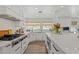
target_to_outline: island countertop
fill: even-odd
[[[68,33],[64,32],[61,34],[55,34],[51,32],[52,33],[46,33],[49,38],[53,41],[55,42],[53,43],[56,43],[65,53],[70,54],[79,54],[79,41],[78,34],[69,33],[67,32]]]

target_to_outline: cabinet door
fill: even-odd
[[[52,49],[53,53],[58,54],[64,54],[64,53],[56,44],[52,44],[53,48]]]
[[[51,53],[51,41],[49,37],[46,37],[47,40],[45,40],[47,49],[49,54]]]
[[[22,42],[22,53],[25,51],[28,45],[28,42],[26,37]]]
[[[51,51],[52,50],[50,50],[48,45],[46,40],[45,43],[47,50],[50,55]]]
[[[44,33],[41,33],[39,32],[35,34],[35,39],[38,40],[46,40],[46,37]]]
[[[0,47],[0,54],[4,54],[3,51],[3,47]]]
[[[36,40],[42,40],[43,39],[42,36],[43,36],[42,33],[36,33]]]
[[[47,40],[47,37],[45,33],[42,33],[42,38],[43,40]]]
[[[35,33],[30,33],[29,36],[29,42],[32,41],[34,41],[36,38]]]
[[[3,47],[2,48],[2,53],[5,54],[10,54],[11,50],[11,44],[8,45]]]
[[[11,48],[12,52],[10,53],[15,54],[20,54],[21,52],[21,42],[19,42],[19,43]]]

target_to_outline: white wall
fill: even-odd
[[[79,19],[75,19],[69,18],[59,18],[61,19],[56,19],[54,20],[53,18],[53,22],[55,23],[59,22],[61,25],[62,26],[67,26],[71,27],[72,26],[71,23],[73,21],[78,21],[78,24],[75,26],[78,27],[79,25]]]
[[[54,23],[58,23],[57,22],[61,24],[62,27],[67,26],[71,26],[71,19],[68,19],[63,18],[59,19],[52,19],[53,24]]]
[[[60,23],[62,27],[67,26],[71,27],[72,25],[71,26],[71,21],[78,21],[78,23],[77,27],[79,27],[79,19],[73,18],[69,18],[63,17],[65,18],[57,18],[59,19],[55,18],[48,19],[44,18],[42,19],[38,19],[32,18],[26,19],[26,21],[30,20],[35,21],[40,21],[38,22],[42,21],[40,22],[47,20],[45,21],[52,22],[54,24],[58,22],[59,23]]]
[[[6,7],[1,5],[0,8],[0,14],[6,14]]]

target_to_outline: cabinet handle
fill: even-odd
[[[54,49],[58,52],[60,51],[53,45]]]
[[[19,47],[14,51],[16,51],[21,47]]]
[[[52,54],[54,54],[53,52]]]
[[[18,44],[20,42],[16,41],[13,41],[12,43],[12,47]]]

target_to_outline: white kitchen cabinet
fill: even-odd
[[[48,53],[49,55],[51,51],[48,46],[47,41],[45,41],[46,48],[47,48]]]
[[[17,43],[19,44],[14,45],[11,49],[12,52],[10,53],[15,54],[20,54],[21,52],[21,42]]]
[[[0,48],[0,54],[10,54],[11,52],[11,44],[1,47]]]
[[[52,50],[52,52],[55,54],[64,54],[64,53],[57,45],[53,44],[52,47],[53,45]]]
[[[55,40],[60,39],[62,38],[58,36],[56,37],[57,36],[54,37],[53,35],[53,38],[51,38],[47,36],[47,44],[46,42],[48,51],[49,54],[64,54],[64,53],[60,47],[53,41],[53,39],[57,39]]]
[[[26,49],[28,45],[28,41],[29,43],[28,38],[30,37],[24,37],[26,36],[23,37],[16,41],[14,41],[14,43],[16,42],[16,44],[14,44],[13,45],[12,49],[11,47],[12,52],[10,53],[15,54],[23,54],[23,53]],[[19,43],[17,43],[17,42],[18,42]]]
[[[35,39],[38,40],[42,40],[42,34],[37,32],[36,34],[35,32]]]
[[[38,34],[37,37],[38,40],[44,40],[44,35],[46,34],[40,33],[36,33]]]
[[[8,54],[12,53],[11,52],[11,44],[10,44],[6,46],[5,45],[3,53]]]
[[[28,43],[28,38],[24,38],[26,39],[23,39],[22,44],[22,49],[21,53],[25,53],[23,52],[25,51],[27,47],[29,42]]]
[[[53,53],[51,51],[51,41],[49,37],[47,35],[46,40],[47,38],[46,45],[47,49],[49,54]]]
[[[31,32],[29,35],[29,42],[37,40],[37,36],[38,36],[35,32]]]
[[[47,40],[47,37],[45,33],[42,33],[42,38],[43,40]]]
[[[2,54],[3,49],[4,48],[0,47],[0,54]]]
[[[46,35],[44,33],[40,32],[32,32],[34,33],[30,33],[30,41],[32,41],[36,40],[37,41],[42,40],[46,40]]]
[[[52,49],[51,47],[52,51],[51,49],[52,53],[57,54],[64,54],[64,53],[60,47],[58,47],[58,45],[52,41],[52,45],[51,43],[52,47],[51,45]]]

